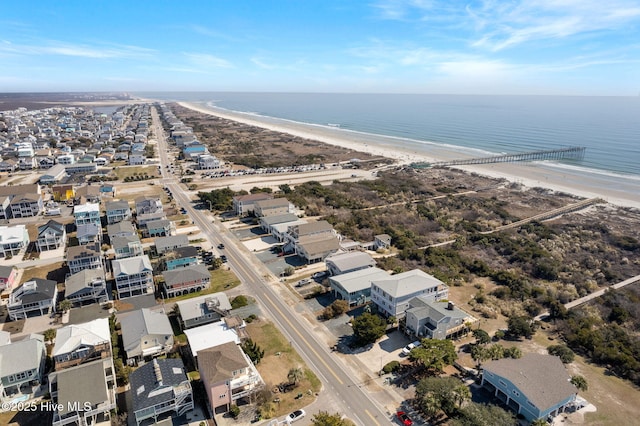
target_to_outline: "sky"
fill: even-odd
[[[177,1],[27,0],[3,2],[0,18],[0,92],[115,91],[209,91],[288,92],[599,95],[640,96],[640,0],[298,0],[189,0]]]

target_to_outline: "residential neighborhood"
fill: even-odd
[[[333,406],[310,364],[322,364],[338,388],[362,374],[367,378],[355,387],[387,417],[368,424],[429,424],[428,416],[413,404],[417,382],[407,383],[405,378],[422,368],[428,345],[448,345],[471,365],[484,344],[474,341],[485,322],[480,314],[452,300],[455,282],[417,267],[400,271],[387,259],[405,254],[393,245],[398,239],[384,232],[369,234],[361,241],[342,233],[339,219],[312,215],[284,190],[229,191],[227,210],[217,212],[205,191],[198,192],[200,182],[247,174],[302,173],[327,169],[322,163],[283,170],[239,169],[221,159],[163,102],[122,105],[105,114],[77,106],[0,112],[7,131],[0,133],[2,148],[0,199],[0,292],[5,321],[0,336],[0,400],[10,408],[26,403],[38,404],[47,415],[46,425],[248,424],[283,425],[302,419],[299,424],[311,424],[305,413],[331,411]],[[541,419],[549,422],[586,405],[558,356],[525,353],[520,357],[492,357],[474,368],[451,359],[434,376],[454,377],[472,392],[509,410],[527,424]],[[545,385],[517,379],[520,373],[539,378],[545,370],[558,384],[551,396],[539,389]],[[359,342],[359,318],[380,322],[364,327],[381,331],[372,341]],[[305,325],[271,332],[273,311],[280,315],[279,324],[303,320]]]

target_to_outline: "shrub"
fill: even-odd
[[[234,405],[231,405],[229,412],[231,416],[235,419],[237,419],[240,413],[240,409],[236,404],[232,404]]]
[[[400,364],[399,362],[394,360],[390,362],[385,365],[384,366],[382,370],[385,374],[391,373],[396,371],[400,368]]]
[[[238,295],[231,300],[231,305],[232,309],[235,309],[249,305],[248,304],[248,300],[246,296],[242,295]]]

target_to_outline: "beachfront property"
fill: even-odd
[[[406,311],[405,329],[404,332],[412,338],[419,339],[427,338],[432,339],[456,339],[467,334],[478,320],[469,314],[455,306],[454,302],[448,301],[434,301],[421,296],[413,298],[409,302],[409,307]]]
[[[162,275],[164,280],[164,291],[168,298],[200,291],[209,288],[211,277],[210,273],[205,265],[199,264],[176,269],[164,271]]]
[[[100,188],[95,185],[84,185],[75,188],[75,194],[74,203],[82,205],[88,203],[99,203],[101,199],[101,195]]]
[[[132,216],[132,212],[128,202],[125,200],[118,200],[114,201],[110,201],[105,204],[106,214],[107,220],[107,224],[114,224],[120,222],[124,220],[130,220]]]
[[[82,161],[84,162],[80,162],[65,166],[65,171],[66,169],[67,174],[84,173],[95,173],[98,171],[97,164],[92,162],[88,162]]]
[[[75,307],[94,303],[106,303],[109,299],[104,272],[100,267],[96,269],[86,269],[70,275],[65,280],[65,299],[71,301]]]
[[[123,345],[126,354],[127,364],[133,365],[145,360],[165,354],[172,349],[174,341],[173,332],[168,317],[164,312],[144,308],[118,315],[121,326]]]
[[[142,244],[138,236],[131,235],[133,236],[117,236],[111,239],[111,244],[115,252],[115,258],[120,259],[137,256],[140,256],[144,254]]]
[[[166,214],[162,211],[157,211],[157,212],[137,214],[135,222],[136,222],[138,228],[142,230],[147,227],[145,226],[150,222],[167,219]]]
[[[272,198],[274,199],[259,200],[254,203],[254,212],[257,217],[262,217],[275,216],[295,212],[295,208],[292,203],[285,198]]]
[[[153,361],[138,368],[130,374],[132,408],[131,412],[135,420],[136,425],[156,423],[159,417],[163,417],[171,413],[176,416],[180,416],[194,408],[194,402],[191,385],[183,363],[181,359],[153,359]]]
[[[23,402],[32,398],[42,382],[45,371],[46,349],[43,335],[31,334],[24,339],[4,345],[0,345],[0,390],[0,403]]]
[[[13,197],[10,202],[11,218],[21,218],[37,216],[41,214],[43,210],[43,200],[41,194],[35,193],[30,193],[26,194],[20,194]]]
[[[11,294],[7,306],[8,313],[11,320],[17,320],[37,316],[47,315],[54,312],[58,296],[57,285],[56,281],[37,278],[33,278],[14,289]]]
[[[578,390],[570,381],[570,376],[558,356],[533,353],[528,353],[517,359],[507,358],[488,362],[483,365],[481,385],[509,408],[530,422],[540,419],[553,418],[575,404]]]
[[[38,251],[42,252],[43,251],[54,250],[60,248],[64,248],[66,243],[66,226],[54,220],[50,220],[45,224],[38,227],[38,234],[36,244]]]
[[[260,227],[265,231],[269,233],[273,233],[273,226],[284,223],[288,223],[293,227],[295,221],[299,220],[298,216],[293,213],[285,213],[285,214],[269,216],[261,217],[258,220]],[[303,223],[307,223],[305,220]]]
[[[329,278],[329,284],[333,294],[336,299],[348,301],[349,306],[358,306],[369,302],[371,298],[371,294],[372,282],[376,280],[383,280],[390,277],[389,273],[376,267],[371,267],[343,274],[331,276]]]
[[[47,185],[56,183],[60,181],[67,176],[66,170],[64,165],[60,164],[56,164],[48,169],[44,174],[42,174],[38,182],[43,185]]]
[[[112,354],[111,341],[111,335],[109,327],[109,320],[106,318],[101,318],[80,324],[72,324],[61,327],[57,331],[54,346],[51,355],[55,364],[55,369],[59,370],[100,359],[110,358]]]
[[[272,194],[264,193],[254,193],[256,194],[251,194],[236,196],[232,199],[234,213],[239,216],[243,216],[251,214],[254,212],[255,202],[263,200],[268,200],[273,198]]]
[[[377,308],[378,312],[388,317],[393,316],[399,319],[403,318],[407,309],[409,308],[409,301],[415,297],[422,296],[426,299],[435,301],[448,298],[448,287],[441,281],[419,269],[415,269],[392,276],[385,279],[377,279],[372,282],[371,293],[371,300]]]
[[[98,359],[72,367],[50,373],[48,377],[49,387],[49,392],[52,402],[53,417],[52,426],[110,424],[111,412],[116,410],[116,387],[115,370],[112,357]]]
[[[333,235],[310,235],[300,237],[294,245],[296,254],[308,263],[313,263],[322,261],[327,257],[340,249],[340,242],[337,236]]]
[[[101,244],[95,243],[86,245],[67,247],[66,261],[72,275],[86,269],[95,269],[103,267],[102,252],[100,245]]]
[[[354,252],[338,253],[332,254],[325,259],[327,270],[330,275],[339,275],[363,269],[372,268],[376,266],[376,262],[368,253],[359,251],[352,251]]]
[[[144,294],[154,294],[153,268],[147,255],[131,257],[112,260],[112,268],[118,299],[121,299]]]
[[[182,329],[188,329],[219,321],[223,318],[227,316],[229,312],[232,308],[230,303],[226,294],[222,292],[209,294],[176,302],[178,308],[180,321]]]
[[[219,169],[222,165],[221,161],[216,157],[212,155],[204,154],[206,155],[200,155],[197,159],[198,166],[197,164],[198,169],[203,170]]]
[[[26,250],[30,242],[30,241],[27,229],[25,225],[15,225],[11,226],[0,226],[0,257],[5,258],[15,256]]]
[[[101,226],[100,212],[100,208],[98,203],[87,203],[75,206],[73,212],[76,226],[84,224],[92,223]]]
[[[231,405],[241,398],[249,397],[264,388],[265,384],[259,373],[249,358],[235,342],[228,342],[213,347],[197,351],[198,365],[198,370],[207,395],[207,405],[212,413],[219,413],[222,407],[224,413],[229,410]]]

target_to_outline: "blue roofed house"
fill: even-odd
[[[182,151],[183,157],[188,160],[194,160],[201,155],[204,155],[208,153],[207,147],[198,142],[196,142],[184,147]]]
[[[0,402],[4,403],[17,402],[23,402],[32,398],[34,394],[42,382],[43,376],[45,372],[46,350],[44,342],[44,336],[35,334],[37,335],[31,335],[22,340],[14,342],[4,345],[0,345],[0,368]]]
[[[578,390],[570,381],[570,377],[559,357],[546,354],[528,353],[517,359],[507,358],[488,362],[483,365],[482,380],[481,384],[508,407],[529,421],[540,419],[553,418],[575,404]]]

